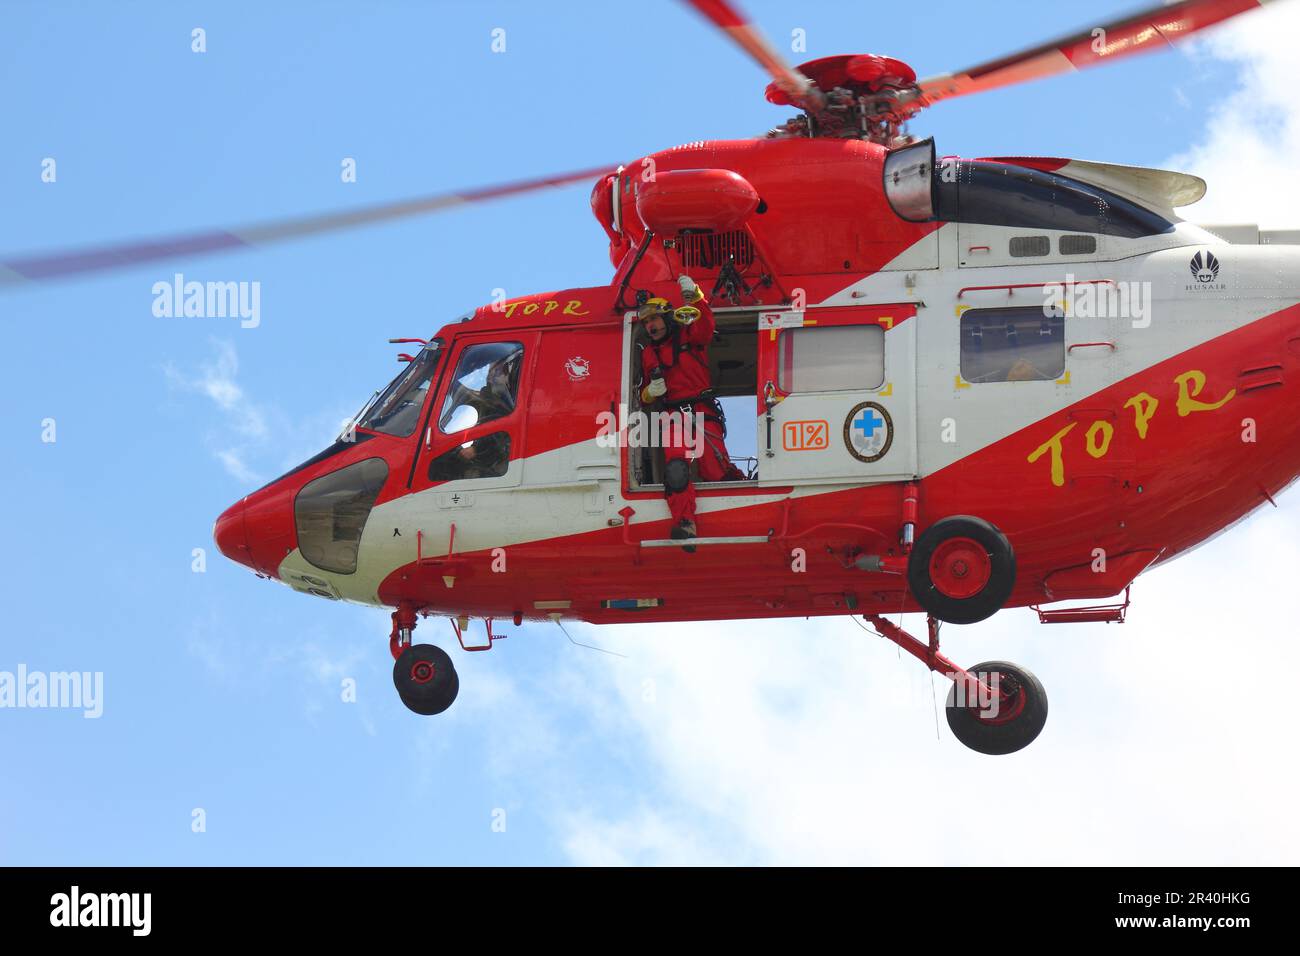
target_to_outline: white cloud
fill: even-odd
[[[211,339],[215,355],[200,365],[197,371],[185,374],[170,363],[164,367],[164,374],[172,387],[206,396],[223,414],[225,436],[214,436],[214,443],[220,445],[212,452],[228,473],[242,484],[258,484],[264,479],[246,461],[252,447],[263,445],[268,440],[269,432],[264,411],[248,398],[236,379],[238,374],[238,357],[234,345],[228,341]]]
[[[223,412],[227,414],[231,427],[240,434],[250,439],[264,439],[268,433],[265,417],[261,409],[249,400],[236,380],[238,372],[238,357],[234,345],[227,341],[212,339],[215,357],[201,365],[197,372],[186,377],[170,364],[163,369],[170,382],[178,387],[205,395]]]
[[[252,485],[260,481],[258,474],[246,465],[240,452],[232,448],[219,449],[215,452],[216,456],[231,476],[242,483]]]
[[[242,486],[257,486],[265,482],[267,474],[282,472],[315,454],[338,435],[348,417],[341,404],[335,403],[329,411],[314,410],[292,417],[270,404],[253,400],[239,380],[240,365],[236,348],[230,341],[212,338],[212,355],[190,371],[179,369],[175,363],[167,363],[162,369],[168,382],[175,390],[205,397],[220,413],[218,424],[205,435],[211,452],[228,474]]]
[[[690,865],[723,865],[734,860],[734,856],[703,849],[691,833],[648,808],[640,808],[626,819],[615,822],[605,822],[581,813],[570,814],[563,820],[563,829],[568,835],[563,849],[575,863],[585,866],[623,866],[635,864]]]
[[[1236,87],[1212,98],[1200,98],[1197,105],[1206,112],[1205,130],[1195,146],[1168,159],[1166,166],[1200,175],[1210,185],[1204,200],[1180,212],[1186,219],[1208,223],[1257,223],[1265,228],[1300,228],[1300,190],[1296,157],[1300,155],[1300,113],[1294,101],[1300,87],[1300,56],[1296,56],[1296,42],[1300,34],[1300,3],[1276,3],[1215,30],[1189,48],[1192,56],[1235,65],[1239,70]]]
[[[278,698],[292,690],[305,718],[314,721],[339,706],[355,716],[367,734],[374,737],[379,732],[374,716],[375,707],[387,706],[387,692],[392,690],[384,655],[375,656],[376,644],[371,628],[376,624],[376,616],[367,609],[349,608],[334,629],[305,637],[291,637],[269,643],[255,635],[232,630],[216,610],[210,610],[190,623],[186,643],[189,654],[202,665],[208,679],[231,692],[252,693]],[[356,698],[345,702],[343,696],[345,678],[355,680]]]

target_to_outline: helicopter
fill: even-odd
[[[940,155],[933,140],[912,137],[907,126],[928,105],[1164,47],[1259,6],[1258,0],[1180,0],[964,71],[922,79],[902,60],[871,54],[829,56],[792,68],[732,4],[719,0],[688,2],[768,72],[767,101],[799,112],[758,138],[684,144],[613,166],[287,222],[0,262],[0,283],[45,279],[292,238],[584,181],[614,269],[609,285],[563,289],[488,303],[421,338],[401,338],[403,370],[362,407],[328,448],[223,511],[212,532],[223,555],[304,595],[390,608],[394,685],[404,705],[421,715],[441,714],[457,699],[460,678],[446,650],[413,640],[419,620],[444,616],[463,651],[488,651],[502,636],[497,622],[660,623],[854,615],[952,683],[944,712],[955,739],[983,755],[1024,749],[1046,726],[1047,692],[1029,669],[1000,660],[963,668],[940,652],[940,626],[984,621],[1003,608],[1032,607],[1042,623],[1124,623],[1136,577],[1207,541],[1263,506],[1300,475],[1300,424],[1289,411],[1300,372],[1300,231],[1194,225],[1176,213],[1205,195],[1206,182],[1187,173],[1057,157]],[[701,533],[686,540],[672,535],[663,448],[631,436],[653,408],[643,400],[639,308],[652,299],[680,301],[683,276],[701,286],[711,328],[707,362],[714,396],[751,403],[758,447],[738,479],[694,482]],[[924,612],[928,631],[915,637],[888,615]],[[482,620],[484,640],[470,640],[470,620]]]

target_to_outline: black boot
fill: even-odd
[[[670,531],[670,537],[675,540],[682,540],[694,538],[698,535],[695,523],[688,519],[684,519]],[[682,547],[683,551],[689,554],[696,553],[696,547],[688,545]]]

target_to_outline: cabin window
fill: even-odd
[[[786,393],[811,393],[873,389],[883,385],[885,376],[884,360],[885,340],[884,330],[879,324],[865,325],[810,327],[784,330],[778,342],[779,388]]]
[[[1158,214],[1099,187],[1040,170],[989,161],[945,159],[940,165],[941,173],[937,178],[938,218],[947,221],[1138,238],[1173,231],[1173,224]]]
[[[469,345],[462,353],[447,393],[438,422],[439,430],[445,434],[451,434],[507,416],[513,412],[516,406],[524,348],[518,341]]]
[[[388,475],[388,466],[382,458],[372,458],[351,465],[311,481],[298,493],[294,504],[295,522],[299,549],[306,560],[322,570],[350,575],[356,571],[359,544],[367,518]]]
[[[428,469],[428,480],[434,482],[504,476],[508,468],[510,457],[510,435],[503,431],[479,437],[464,443],[432,460]]]
[[[962,380],[972,383],[1031,381],[1055,381],[1065,374],[1064,314],[1056,306],[994,309],[968,309],[962,313],[960,321],[960,368]]]

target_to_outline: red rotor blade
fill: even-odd
[[[1270,0],[1181,0],[1176,2],[1142,11],[1112,22],[957,73],[927,78],[919,83],[922,105],[1093,66],[1122,56],[1164,48],[1242,13],[1258,8]]]
[[[763,34],[726,0],[684,0],[725,33],[745,52],[762,67],[796,107],[816,112],[825,103],[821,91],[806,77],[786,62],[767,41]]]
[[[271,243],[436,212],[448,208],[598,178],[612,173],[615,164],[586,170],[511,183],[370,206],[347,211],[263,223],[232,230],[215,230],[67,251],[11,257],[0,260],[0,286],[68,277],[88,273],[135,266],[143,263],[183,256],[196,256],[225,250],[266,245]]]

